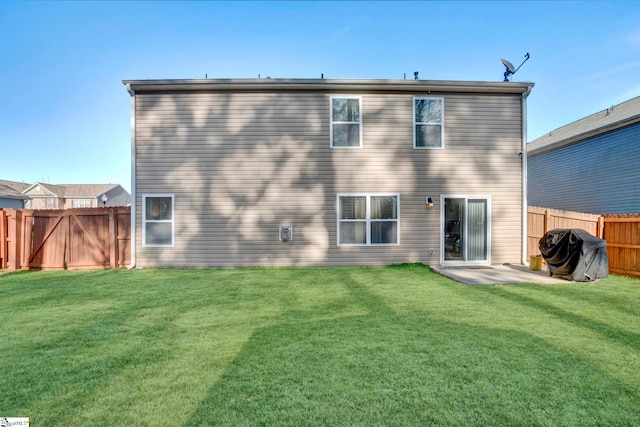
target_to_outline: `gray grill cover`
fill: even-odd
[[[539,241],[539,249],[548,266],[549,273],[554,276],[574,281],[591,281],[608,276],[608,258],[605,240],[596,237],[581,229],[555,229],[547,232]]]

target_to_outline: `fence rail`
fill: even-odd
[[[58,210],[0,209],[0,268],[8,270],[27,269],[68,269],[117,268],[126,267],[130,262],[130,207],[113,207],[111,208],[87,208]]]
[[[616,214],[600,215],[589,214],[530,206],[528,210],[528,222],[527,245],[529,256],[539,255],[538,241],[546,232],[555,228],[581,228],[593,235],[606,240],[610,273],[636,277],[640,277],[640,214],[630,214],[620,215]]]

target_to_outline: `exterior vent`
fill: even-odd
[[[292,240],[292,226],[280,226],[279,229],[279,239],[283,242],[287,242],[291,240]]]

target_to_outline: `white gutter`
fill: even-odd
[[[130,125],[131,129],[131,208],[130,213],[131,217],[130,244],[130,263],[127,267],[127,269],[134,269],[136,265],[136,207],[137,203],[136,188],[136,144],[135,111],[135,92],[131,87],[131,85],[127,83],[126,88],[131,97]]]
[[[521,151],[522,163],[522,246],[521,250],[522,256],[522,264],[528,265],[527,253],[528,245],[528,194],[527,190],[528,184],[528,174],[527,169],[528,165],[527,160],[527,107],[526,100],[532,89],[532,86],[528,86],[527,90],[523,93],[521,98],[522,102],[522,147]]]
[[[136,92],[207,91],[247,91],[262,90],[285,91],[299,90],[308,91],[336,91],[340,92],[352,91],[408,92],[413,93],[420,92],[493,93],[522,93],[530,88],[531,83],[521,82],[457,81],[411,79],[407,80],[353,79],[270,79],[194,79],[172,80],[126,80],[122,82]]]

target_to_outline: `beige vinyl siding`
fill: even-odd
[[[63,208],[64,199],[59,199],[55,197],[32,197],[30,205],[30,209],[59,209]],[[51,198],[52,200],[47,201]]]
[[[439,263],[440,237],[440,194],[488,195],[492,196],[492,263],[521,262],[521,94],[490,94],[430,93],[444,98],[445,120],[445,150],[419,150],[413,148],[413,96],[422,93],[339,93],[362,97],[362,148],[340,149],[330,147],[329,93],[300,91],[291,93],[215,92],[137,93],[135,98],[137,266],[334,265],[376,265],[416,261],[431,264]],[[349,247],[336,245],[336,195],[340,193],[399,193],[400,245],[394,246]],[[175,194],[175,240],[173,248],[141,246],[141,204],[142,194]],[[293,240],[284,244],[278,240],[278,226],[293,225]],[[433,197],[436,206],[426,209],[425,198]]]

